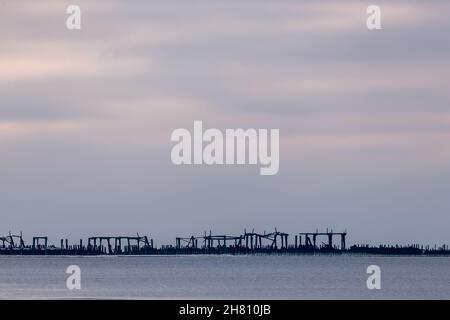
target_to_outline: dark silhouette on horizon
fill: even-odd
[[[60,239],[60,246],[49,245],[47,236],[37,236],[33,237],[32,245],[26,245],[22,233],[17,235],[10,232],[6,237],[0,237],[0,255],[77,255],[81,256],[98,255],[179,255],[202,254],[229,254],[233,255],[244,254],[270,255],[275,254],[293,255],[310,254],[362,254],[385,255],[450,255],[449,247],[445,245],[431,247],[417,244],[403,245],[381,245],[377,246],[361,245],[353,245],[347,248],[346,243],[347,231],[341,232],[326,229],[326,233],[319,231],[295,234],[293,243],[289,244],[289,234],[280,232],[275,228],[275,232],[261,234],[244,230],[243,234],[238,236],[228,235],[215,235],[210,231],[208,235],[205,231],[204,236],[177,237],[174,245],[163,245],[158,248],[154,246],[153,240],[146,236],[95,236],[87,238],[87,245],[83,245],[83,239],[80,239],[79,244],[69,244],[67,239]],[[341,240],[338,246],[333,241],[337,236]],[[326,240],[320,244],[317,240]]]

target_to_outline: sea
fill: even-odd
[[[199,256],[100,256],[92,257],[36,256],[0,256],[0,299],[450,299],[450,257],[370,256],[341,255],[329,256],[248,256],[203,255]],[[80,289],[69,289],[67,285],[68,278],[73,275],[67,273],[69,266],[79,266]],[[367,273],[370,266],[379,266],[379,289],[369,289],[367,283],[371,274]]]

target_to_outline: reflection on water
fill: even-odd
[[[306,298],[369,299],[450,299],[450,257],[404,257],[350,256],[160,256],[140,257],[0,257],[0,298],[34,298],[38,299],[57,298],[95,298],[208,299],[300,299]],[[66,290],[66,268],[70,265],[78,265],[81,269],[81,290]],[[367,277],[366,270],[369,265],[378,265],[381,269],[382,290],[368,290],[366,286]]]

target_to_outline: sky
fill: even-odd
[[[204,231],[235,235],[247,230],[295,233],[319,230],[349,231],[349,243],[399,243],[450,244],[450,29],[450,3],[445,1],[378,1],[210,0],[126,1],[115,0],[86,1],[0,0],[0,234],[23,231],[26,241],[37,235],[48,235],[56,245],[61,237],[75,240],[95,235],[150,235],[157,245],[174,244],[176,236],[203,235]],[[202,120],[205,128],[275,128],[280,130],[280,170],[276,176],[260,176],[258,166],[175,166],[170,160],[172,131],[178,128],[192,129],[194,120]],[[82,7],[82,30],[71,31],[66,28],[66,7],[72,3]],[[381,7],[382,30],[370,31],[366,28],[366,8],[373,3]]]

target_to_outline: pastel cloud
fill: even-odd
[[[362,231],[357,237],[369,232],[358,213],[364,211],[364,219],[378,214],[381,222],[394,215],[392,224],[413,231],[419,224],[434,225],[421,218],[425,207],[419,203],[403,201],[392,204],[389,196],[374,197],[373,180],[400,197],[409,189],[414,200],[423,197],[435,204],[435,218],[446,219],[442,215],[450,206],[445,197],[434,197],[448,187],[450,120],[449,112],[450,48],[448,37],[450,4],[439,1],[378,1],[383,11],[383,31],[371,34],[365,27],[365,1],[258,1],[141,1],[131,5],[123,1],[78,1],[83,11],[83,29],[78,33],[69,32],[64,25],[66,1],[29,1],[1,3],[0,54],[0,148],[7,151],[0,158],[1,173],[11,187],[0,187],[2,210],[12,212],[5,222],[18,227],[33,207],[40,208],[42,221],[54,221],[59,211],[84,215],[97,221],[110,219],[110,211],[118,216],[127,209],[133,219],[123,223],[108,222],[107,227],[134,231],[146,222],[162,233],[175,233],[167,219],[178,219],[197,232],[196,228],[209,228],[218,221],[235,230],[240,222],[271,226],[275,223],[298,224],[298,212],[313,212],[312,216],[301,216],[307,230],[321,223],[344,223]],[[251,170],[232,171],[180,171],[168,162],[171,130],[181,127],[190,128],[194,120],[203,120],[206,126],[221,128],[248,127],[280,128],[282,150],[280,175],[269,182],[254,181]],[[425,179],[439,181],[431,188],[404,182]],[[86,232],[82,223],[72,226],[60,221],[65,231]],[[404,226],[403,220],[409,211],[417,224]],[[278,216],[280,223],[272,220],[269,210],[282,211]],[[236,201],[223,203],[223,193],[236,197]],[[31,198],[29,204],[19,201],[20,192]],[[79,194],[80,202],[70,198],[70,194]],[[92,225],[91,233],[104,231]],[[360,196],[356,200],[349,196],[353,191]],[[386,209],[386,214],[379,213],[378,205]],[[442,232],[433,239],[443,239],[446,235]],[[188,212],[193,219],[184,217],[180,212]],[[261,194],[247,192],[257,187]],[[373,232],[370,239],[380,240]],[[180,201],[172,201],[175,193]],[[52,178],[55,169],[59,178]],[[213,210],[218,202],[221,208]]]

